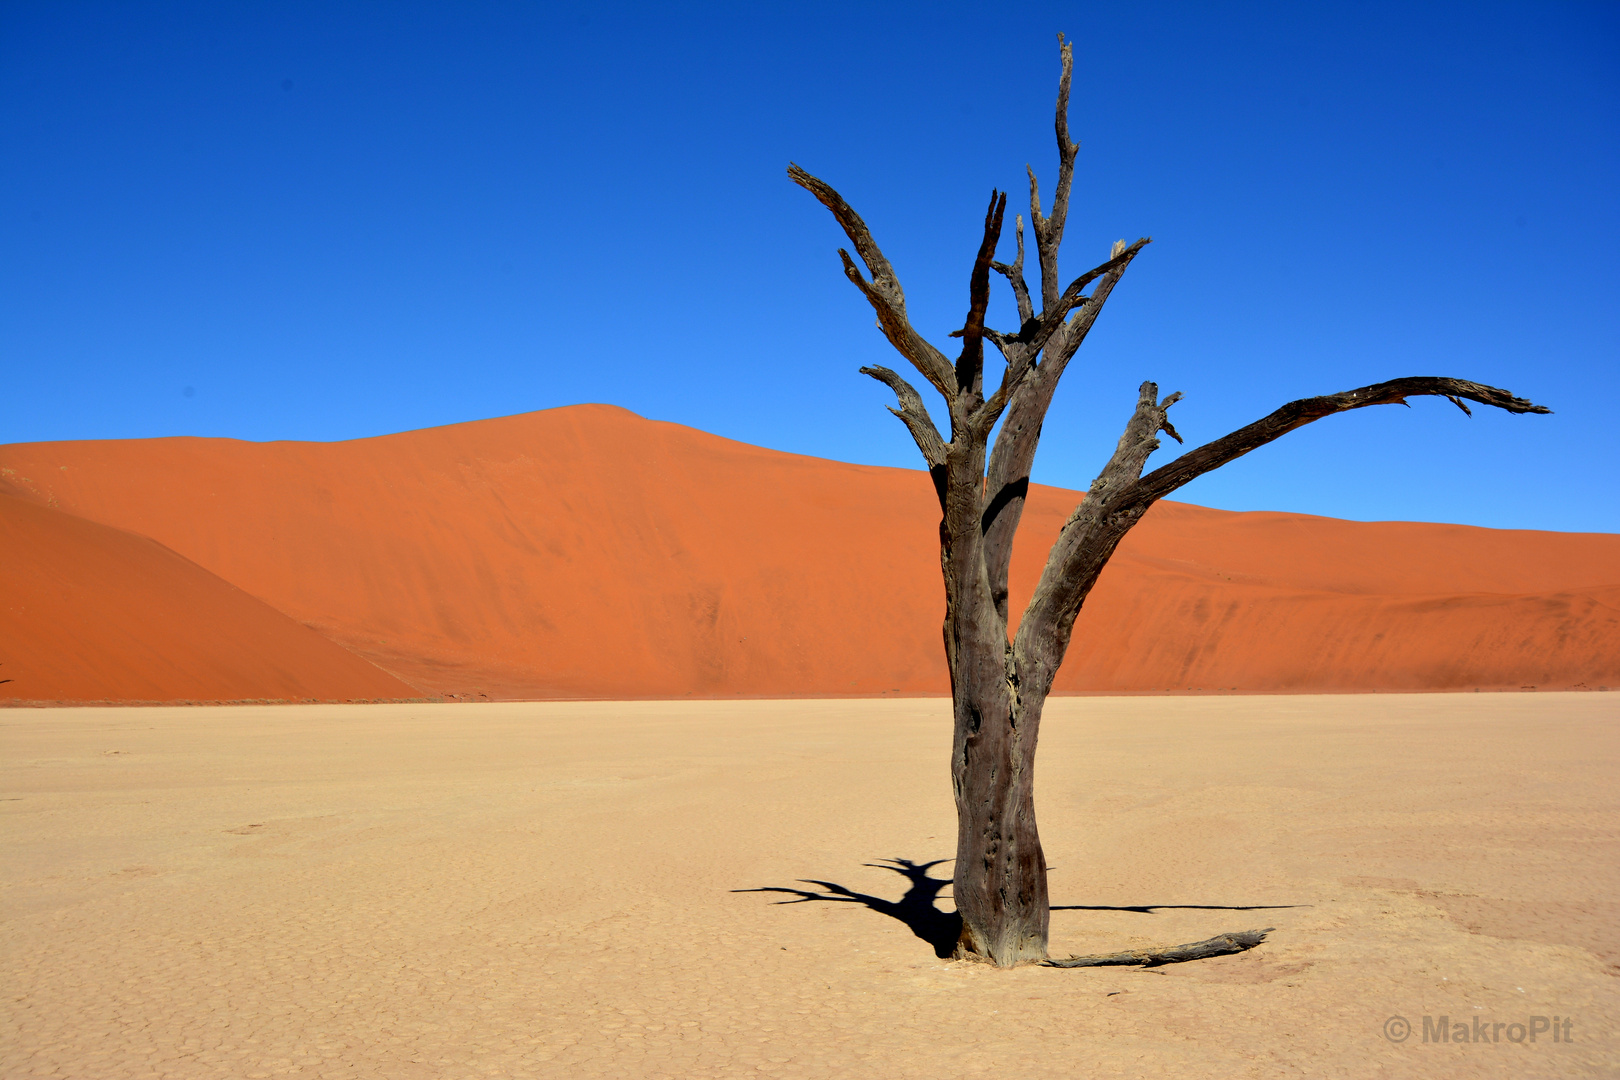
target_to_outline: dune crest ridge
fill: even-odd
[[[918,471],[861,466],[766,450],[603,405],[582,405],[339,443],[271,442],[194,438],[17,444],[0,447],[0,479],[17,497],[149,538],[426,693],[496,698],[870,695],[948,691],[938,634],[942,610],[935,541],[938,506]],[[1375,691],[1620,686],[1620,536],[1500,530],[1415,523],[1361,523],[1278,513],[1236,513],[1162,502],[1126,540],[1083,611],[1057,691]],[[1012,566],[1012,609],[1020,610],[1077,492],[1034,486]]]

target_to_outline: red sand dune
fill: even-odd
[[[192,438],[0,446],[0,475],[23,493],[89,519],[149,536],[426,692],[493,697],[828,695],[945,691],[932,487],[919,472],[852,465],[759,449],[606,406],[581,406],[341,443],[256,443]],[[1082,615],[1059,690],[1352,690],[1620,686],[1620,535],[1489,530],[1449,525],[1349,522],[1287,514],[1240,514],[1161,503],[1123,544]],[[1036,487],[1013,568],[1014,610],[1028,594],[1047,548],[1078,495]]]
[[[401,698],[419,696],[410,687],[154,541],[0,493],[0,680],[0,695],[15,700],[193,700]]]

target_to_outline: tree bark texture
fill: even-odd
[[[928,467],[942,512],[939,534],[946,607],[943,634],[953,696],[952,779],[959,821],[953,889],[963,928],[957,954],[1005,966],[1046,960],[1049,912],[1045,862],[1035,821],[1033,771],[1042,709],[1069,644],[1075,617],[1118,544],[1154,502],[1195,478],[1302,425],[1334,413],[1424,395],[1443,395],[1465,410],[1465,399],[1519,413],[1549,411],[1493,387],[1442,377],[1407,378],[1289,404],[1256,422],[1142,475],[1162,431],[1181,442],[1167,415],[1180,393],[1159,399],[1157,385],[1145,381],[1115,451],[1061,531],[1017,631],[1009,641],[1008,570],[1044,420],[1059,380],[1132,261],[1150,241],[1116,242],[1103,262],[1063,285],[1057,268],[1077,150],[1066,126],[1073,51],[1061,38],[1061,72],[1055,117],[1059,164],[1050,217],[1043,214],[1036,174],[1029,169],[1030,217],[1041,279],[1034,294],[1024,278],[1024,221],[1015,219],[1016,258],[1010,263],[997,262],[1007,195],[992,191],[981,244],[969,275],[969,306],[963,325],[948,336],[962,342],[954,362],[911,326],[901,283],[862,219],[830,185],[791,164],[788,175],[828,207],[857,253],[838,249],[844,273],[870,303],[884,336],[945,401],[950,438],[937,428],[918,390],[889,367],[863,367],[861,371],[890,387],[898,402],[891,410],[908,428]],[[1022,323],[1016,332],[999,332],[984,325],[992,271],[1007,280]],[[995,345],[1005,363],[997,390],[985,396],[984,342]],[[1265,935],[1252,931],[1220,938],[1247,948]]]

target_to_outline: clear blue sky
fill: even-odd
[[[1187,394],[1174,419],[1191,444],[1219,436],[1291,399],[1410,374],[1449,374],[1503,386],[1555,408],[1553,417],[1515,417],[1428,401],[1326,419],[1193,484],[1177,497],[1225,508],[1620,532],[1620,153],[1620,6],[1612,3],[585,5],[441,3],[9,3],[0,4],[0,442],[196,434],[254,439],[345,439],[584,402],[605,402],[771,448],[914,468],[917,454],[861,364],[896,362],[832,252],[844,240],[825,211],[783,175],[791,159],[838,186],[869,222],[903,277],[917,325],[940,345],[965,312],[968,271],[990,188],[1009,187],[1020,205],[1026,161],[1050,184],[1056,170],[1051,127],[1061,29],[1078,44],[1071,129],[1082,146],[1064,266],[1072,274],[1100,260],[1114,239],[1153,235],[1069,373],[1048,423],[1035,479],[1083,489],[1113,446],[1143,378]]]

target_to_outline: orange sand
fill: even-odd
[[[148,536],[426,692],[491,697],[791,696],[945,692],[934,499],[920,472],[856,466],[751,447],[607,406],[581,406],[335,444],[183,438],[0,446],[0,485],[86,518]],[[1239,514],[1162,503],[1125,542],[1083,613],[1059,690],[1370,690],[1620,686],[1620,536],[1497,531],[1445,525],[1355,523],[1287,514]],[[1070,491],[1035,489],[1012,573],[1015,608],[1026,598],[1050,543],[1079,496]],[[45,696],[22,670],[2,690],[24,698]]]
[[[263,698],[324,699],[399,699],[419,696],[410,687],[154,541],[0,493],[0,680],[0,690],[15,698],[57,700],[233,700]]]
[[[1596,694],[1057,699],[1048,706],[1036,793],[1052,880],[1056,953],[1192,941],[1221,931],[1276,926],[1270,941],[1246,954],[1154,970],[994,969],[942,960],[904,924],[859,901],[777,904],[817,878],[884,903],[901,900],[908,883],[879,860],[939,861],[954,850],[947,701],[903,700],[19,710],[0,711],[1,1076],[455,1080],[468,1077],[879,1080],[983,1078],[1566,1078],[1620,1076],[1620,851],[1617,847],[1620,696]],[[1423,1045],[1423,1016],[1471,1026],[1571,1017],[1573,1041]],[[1380,1034],[1391,1016],[1406,1016],[1416,1033],[1399,1045]]]

